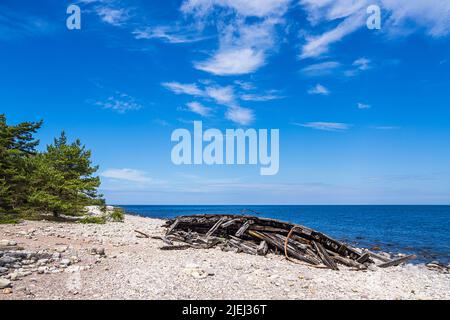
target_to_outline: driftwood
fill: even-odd
[[[368,265],[374,264],[372,258],[383,262],[378,266],[383,268],[398,265],[416,257],[408,256],[397,259],[390,260],[385,257],[366,250],[362,251],[330,237],[322,233],[304,226],[272,219],[241,215],[192,215],[190,216],[180,216],[175,219],[168,220],[165,225],[168,229],[165,237],[159,237],[168,246],[163,246],[161,250],[182,250],[190,248],[201,249],[206,249],[219,246],[225,251],[233,251],[242,252],[254,255],[265,255],[270,252],[278,254],[284,254],[288,260],[292,259],[318,267],[324,267],[334,270],[339,270],[338,264],[361,270],[367,269]],[[183,245],[176,245],[172,242],[179,242]]]
[[[149,238],[151,237],[147,234],[138,230],[135,230],[135,231],[140,237]]]
[[[403,263],[416,258],[416,256],[414,255],[408,255],[388,262],[378,265],[378,267],[383,268],[385,268],[393,266],[397,266]]]
[[[8,246],[10,245],[4,246],[6,245],[0,245],[0,251],[23,251],[24,249],[23,247],[16,245]]]

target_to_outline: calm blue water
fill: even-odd
[[[160,218],[172,218],[179,215],[224,213],[241,214],[243,209],[248,209],[256,211],[263,217],[269,217],[300,224],[310,227],[353,245],[357,245],[370,248],[378,245],[383,251],[392,252],[413,253],[418,256],[417,262],[428,262],[432,260],[437,260],[446,264],[450,263],[450,206],[121,206],[129,213],[147,217]],[[254,213],[247,210],[246,214],[254,215]]]

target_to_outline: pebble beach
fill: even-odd
[[[25,221],[16,225],[0,225],[0,300],[19,299],[71,299],[119,300],[128,299],[192,299],[196,300],[211,299],[317,299],[321,300],[338,299],[364,300],[369,299],[411,300],[450,299],[450,276],[448,269],[430,268],[430,266],[409,264],[385,269],[374,267],[364,271],[355,271],[340,265],[340,271],[321,269],[288,261],[282,256],[271,254],[264,257],[232,252],[225,252],[217,248],[206,250],[194,249],[162,251],[163,241],[152,238],[164,235],[163,220],[126,215],[125,222],[100,224],[59,223],[42,221]],[[141,231],[151,237],[147,239],[134,230]]]

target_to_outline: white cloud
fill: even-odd
[[[371,127],[371,128],[379,130],[393,130],[400,129],[400,127],[396,126],[375,126]]]
[[[190,111],[198,114],[202,116],[209,116],[212,110],[211,108],[203,106],[201,103],[195,102],[191,102],[187,103],[187,106]]]
[[[226,118],[238,124],[243,125],[247,125],[251,124],[254,120],[254,114],[253,110],[246,108],[239,107],[235,106],[236,107],[231,107],[227,110],[226,114]]]
[[[102,177],[111,179],[128,181],[132,182],[143,183],[147,183],[152,181],[152,179],[148,177],[146,172],[141,171],[137,170],[124,168],[125,169],[117,169],[111,168],[113,169],[108,169],[104,171],[104,172],[100,174]]]
[[[196,84],[184,84],[177,82],[164,82],[166,83],[162,83],[162,85],[173,92],[177,94],[184,94],[196,96],[201,96],[204,94],[202,90],[200,90]]]
[[[266,60],[271,51],[276,47],[276,26],[284,24],[282,17],[287,10],[291,0],[188,0],[183,3],[181,10],[186,14],[191,15],[201,20],[211,16],[218,30],[219,38],[219,47],[208,60],[193,63],[196,69],[222,76],[239,75],[253,73],[266,64]],[[249,20],[248,17],[258,17],[258,20]],[[221,10],[221,14],[215,14],[217,10]]]
[[[262,18],[271,15],[278,15],[284,13],[287,9],[291,1],[292,0],[185,0],[180,9],[185,13],[192,13],[203,16],[211,12],[215,6],[218,6],[234,10],[238,14],[244,16],[250,16]]]
[[[350,125],[345,123],[327,122],[309,122],[307,123],[301,123],[303,124],[298,123],[294,123],[294,125],[318,130],[329,131],[342,131],[350,129]]]
[[[306,75],[311,76],[321,76],[330,74],[336,69],[340,67],[340,63],[333,61],[326,61],[328,62],[324,62],[310,65],[302,69],[301,72]]]
[[[261,102],[284,98],[278,95],[276,90],[271,90],[263,94],[253,93],[244,93],[240,95],[235,95],[235,86],[220,86],[210,81],[201,81],[203,87],[196,84],[184,84],[176,82],[170,82],[162,83],[163,86],[177,94],[185,94],[201,98],[208,102],[214,101],[216,103],[227,107],[225,114],[225,118],[240,125],[247,125],[253,122],[255,117],[252,109],[239,106],[239,100],[246,101]],[[205,106],[199,102],[191,102],[187,104],[189,110],[203,116],[209,116],[213,109]],[[234,82],[242,88],[255,89],[252,84],[243,82]],[[322,86],[318,84],[318,93],[323,94],[328,94],[328,90]]]
[[[358,103],[357,105],[358,109],[370,109],[371,107],[370,105],[362,103]]]
[[[307,58],[312,58],[317,57],[325,53],[327,53],[331,44],[341,41],[344,37],[360,28],[364,19],[363,15],[355,15],[355,17],[349,18],[346,19],[333,29],[326,32],[318,36],[306,36],[306,44],[302,48],[302,52],[300,56],[302,59]]]
[[[256,51],[250,48],[241,48],[237,49],[231,49],[217,52],[212,58],[202,62],[197,62],[194,64],[195,68],[204,71],[217,75],[225,76],[234,75],[241,75],[251,73],[260,68],[265,62],[265,56],[263,51]]]
[[[127,94],[119,92],[116,92],[116,94],[107,98],[106,101],[98,101],[93,104],[103,107],[105,109],[109,109],[117,112],[122,114],[128,112],[126,111],[138,110],[142,108],[142,105],[139,103],[132,97]]]
[[[312,88],[307,92],[310,94],[325,95],[329,95],[330,93],[330,92],[327,88],[320,84],[318,84],[314,87]]]
[[[101,7],[97,9],[97,13],[100,17],[103,22],[110,24],[114,26],[120,26],[124,24],[129,18],[129,15],[127,10],[123,9],[119,9],[107,7]]]
[[[207,38],[202,37],[195,33],[191,32],[182,31],[183,28],[168,26],[158,26],[154,27],[150,27],[142,28],[135,29],[132,33],[136,39],[160,39],[166,42],[175,44],[186,43],[191,43],[201,41]]]
[[[249,101],[262,102],[280,99],[284,98],[280,96],[275,94],[267,93],[269,94],[261,94],[263,95],[257,94],[242,94],[240,98],[245,101]]]
[[[371,61],[368,59],[363,57],[358,59],[353,62],[353,66],[354,66],[358,69],[363,71],[366,70],[370,69],[371,66],[370,65]]]
[[[368,59],[363,57],[356,60],[352,63],[352,69],[346,70],[343,74],[348,77],[352,77],[356,76],[361,73],[361,72],[366,71],[372,68],[371,62],[372,61]]]
[[[242,81],[240,80],[236,80],[234,83],[240,87],[241,89],[246,90],[246,91],[255,89],[255,87],[253,83],[249,82]]]
[[[227,105],[233,104],[235,100],[233,88],[232,86],[223,87],[215,85],[207,86],[203,89],[199,88],[196,84],[184,84],[177,82],[166,82],[161,84],[166,88],[177,94],[183,94],[200,97],[212,99],[220,104]]]
[[[391,30],[392,33],[403,33],[415,30],[411,25],[412,21],[418,27],[424,29],[426,33],[434,37],[440,37],[448,35],[450,32],[450,1],[446,0],[409,0],[407,4],[400,0],[380,0],[382,7],[390,13],[389,18],[384,27],[387,30]]]
[[[206,96],[215,100],[217,103],[225,105],[230,105],[234,104],[235,99],[234,94],[233,87],[231,86],[222,87],[218,86],[212,86],[210,87],[206,87],[205,92]]]
[[[392,35],[404,35],[420,29],[425,31],[429,35],[435,37],[447,36],[450,32],[450,1],[444,0],[409,0],[406,5],[404,0],[300,0],[300,4],[306,12],[309,21],[312,27],[320,25],[334,25],[320,35],[307,35],[306,42],[302,47],[301,58],[314,58],[328,52],[330,45],[339,41],[348,35],[361,28],[366,28],[366,21],[368,17],[366,10],[369,5],[375,4],[380,5],[383,15],[382,26],[381,33]]]

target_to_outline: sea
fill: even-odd
[[[122,207],[127,213],[146,217],[166,219],[173,218],[180,215],[203,214],[241,214],[272,218],[303,225],[317,230],[350,245],[372,249],[380,249],[385,252],[396,253],[415,254],[418,258],[412,263],[427,263],[435,260],[447,266],[450,262],[450,206],[437,205],[433,206],[398,205],[394,206],[386,205],[291,205],[280,206],[276,205],[261,206],[257,205],[204,205],[200,206],[142,205],[127,205]]]

